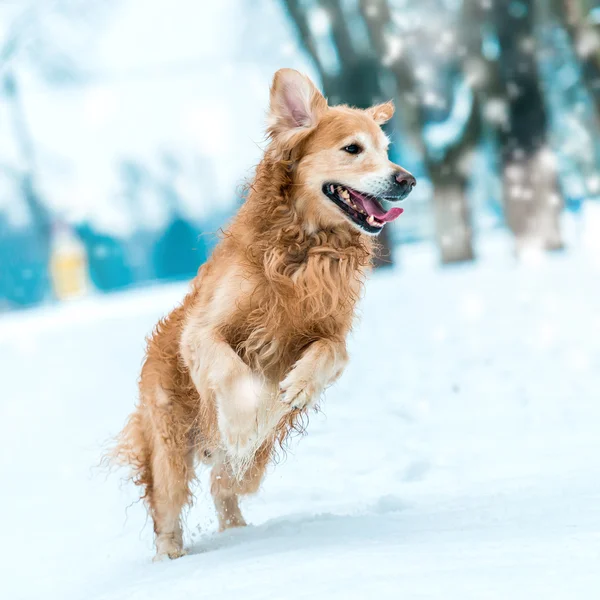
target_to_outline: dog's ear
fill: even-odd
[[[281,146],[290,149],[314,129],[320,119],[327,110],[327,101],[308,77],[292,69],[285,68],[278,70],[275,74],[270,92],[270,109],[268,123],[268,135]]]
[[[375,121],[378,125],[382,125],[391,119],[395,111],[394,105],[392,101],[388,101],[388,102],[370,107],[366,111]]]

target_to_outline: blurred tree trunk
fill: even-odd
[[[9,108],[9,120],[18,154],[18,164],[17,168],[5,167],[6,172],[14,177],[17,192],[14,202],[24,202],[29,212],[30,222],[25,226],[9,227],[5,234],[3,255],[0,259],[0,282],[10,303],[22,306],[31,305],[42,301],[50,295],[49,266],[51,235],[51,218],[39,195],[36,183],[36,164],[33,140],[27,126],[17,76],[8,68],[0,79],[0,100],[3,93]]]
[[[474,258],[471,218],[467,195],[468,175],[465,171],[465,164],[478,141],[479,133],[477,110],[475,101],[461,135],[450,143],[443,153],[434,153],[428,149],[423,138],[423,133],[427,120],[420,101],[421,92],[413,73],[414,68],[408,52],[401,46],[394,48],[390,40],[410,46],[412,41],[419,44],[419,40],[400,39],[397,32],[395,38],[392,17],[387,0],[360,0],[361,11],[369,30],[371,42],[379,57],[379,61],[388,66],[396,81],[396,95],[406,128],[414,143],[421,149],[434,190],[433,200],[436,240],[442,264],[470,261]]]
[[[23,105],[17,78],[13,71],[8,70],[3,78],[2,87],[10,109],[10,116],[14,139],[17,146],[22,167],[19,177],[22,196],[29,210],[32,221],[32,226],[36,231],[45,248],[49,248],[51,233],[51,218],[48,210],[44,205],[37,191],[36,180],[36,160],[33,140],[26,121]]]
[[[563,248],[560,227],[561,199],[553,157],[547,147],[547,135],[548,121],[536,63],[534,29],[535,0],[526,0],[516,3],[511,0],[495,0],[491,13],[500,48],[499,76],[505,91],[506,115],[506,125],[498,130],[501,147],[503,194],[506,222],[516,238],[517,255],[529,248],[553,250]]]
[[[584,82],[591,95],[595,105],[597,115],[600,117],[600,23],[593,22],[587,17],[590,9],[589,3],[584,0],[550,0],[549,5],[552,14],[566,30],[570,37],[573,47],[581,65]]]
[[[419,42],[407,34],[401,39],[398,33],[394,31],[394,26],[388,0],[359,0],[361,13],[368,30],[370,42],[377,56],[380,63],[390,71],[394,78],[395,90],[395,101],[398,115],[401,120],[406,133],[416,147],[423,149],[422,125],[418,99],[417,81],[414,76],[413,69],[406,47]]]
[[[437,244],[440,250],[442,264],[448,264],[474,260],[471,215],[468,200],[469,167],[472,154],[478,142],[480,130],[476,96],[473,95],[469,116],[462,133],[455,143],[449,146],[443,156],[437,157],[430,152],[426,154],[427,166],[434,188],[434,197],[433,202],[435,218]]]
[[[593,17],[590,12],[597,0],[550,0],[548,4],[542,4],[538,10],[546,29],[555,31],[557,25],[565,32],[577,65],[578,77],[577,90],[582,86],[587,92],[591,101],[591,111],[583,110],[578,116],[581,120],[581,125],[587,129],[589,139],[580,141],[577,155],[578,165],[584,182],[583,193],[579,198],[594,196],[598,194],[598,165],[600,165],[600,146],[593,141],[598,134],[600,123],[600,24],[597,17]],[[565,196],[570,193],[565,189]]]
[[[282,0],[304,46],[320,75],[324,94],[332,104],[344,103],[363,109],[387,99],[383,94],[380,81],[381,66],[376,55],[360,49],[352,41],[347,20],[348,15],[344,11],[339,0],[320,0],[318,4],[319,8],[326,11],[330,25],[330,41],[335,49],[339,63],[339,69],[328,69],[319,51],[315,32],[311,29],[310,12],[315,8],[300,0]],[[393,264],[393,257],[388,228],[386,227],[378,237],[379,247],[374,259],[374,266],[379,267]]]

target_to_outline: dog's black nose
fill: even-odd
[[[416,178],[411,174],[405,171],[395,173],[395,181],[404,188],[406,189],[407,193],[411,191],[415,186],[416,184]]]
[[[416,180],[414,176],[410,173],[406,171],[402,170],[397,172],[393,176],[395,184],[400,187],[400,194],[402,199],[406,197],[412,190],[416,184]]]

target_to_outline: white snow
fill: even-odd
[[[140,503],[129,506],[137,492],[96,468],[106,438],[118,431],[136,399],[136,383],[146,335],[157,320],[184,295],[183,286],[166,286],[5,316],[0,319],[0,464],[2,532],[0,536],[0,596],[3,600],[30,599],[284,599],[309,598],[580,599],[600,597],[600,266],[578,251],[530,266],[514,265],[507,259],[487,259],[476,266],[437,270],[402,248],[403,270],[372,276],[362,308],[362,319],[351,341],[351,364],[341,381],[328,392],[322,413],[312,416],[308,436],[293,445],[285,460],[272,469],[259,495],[243,503],[249,528],[218,535],[204,474],[186,523],[190,555],[173,562],[152,564],[152,528]]]

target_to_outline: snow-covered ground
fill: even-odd
[[[451,269],[409,268],[372,277],[362,309],[362,319],[351,341],[352,364],[340,382],[328,392],[322,413],[313,415],[308,433],[270,473],[259,494],[244,503],[249,528],[218,535],[204,475],[187,520],[190,555],[173,562],[152,564],[152,529],[141,504],[131,504],[136,492],[96,467],[106,438],[118,431],[134,402],[145,334],[184,294],[182,286],[168,286],[1,317],[0,322],[0,516],[0,598],[13,599],[283,599],[308,598],[583,599],[600,597],[600,271],[598,262],[575,253],[530,266],[510,264],[509,260]]]

